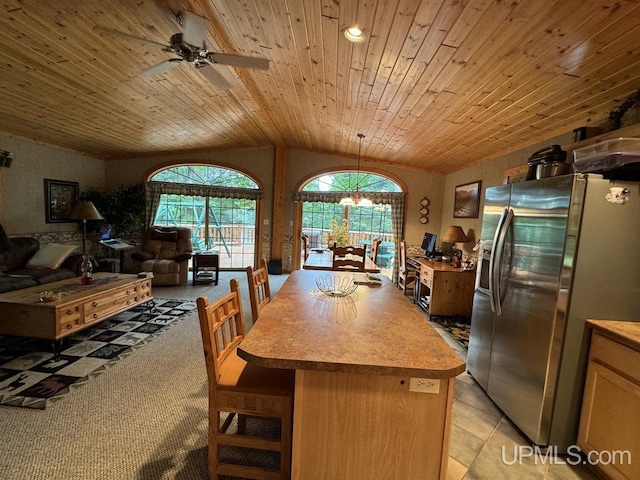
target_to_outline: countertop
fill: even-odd
[[[382,286],[359,286],[353,296],[340,298],[327,297],[316,290],[315,278],[320,275],[338,274],[334,272],[323,273],[307,270],[299,270],[293,272],[270,303],[262,311],[259,318],[238,348],[238,355],[252,363],[265,367],[344,372],[379,375],[410,376],[426,378],[450,378],[464,372],[466,364],[433,328],[411,302],[386,277]]]
[[[589,319],[587,321],[587,325],[596,331],[616,341],[621,344],[640,352],[640,322],[605,320],[597,320]]]

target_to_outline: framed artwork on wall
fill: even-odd
[[[74,221],[69,218],[74,207],[78,200],[79,194],[79,183],[66,181],[48,179],[44,179],[45,197],[45,207],[46,223],[61,223]]]
[[[481,185],[481,180],[467,184],[461,185],[455,187],[454,204],[454,210],[453,214],[454,218],[478,218],[479,212]]]

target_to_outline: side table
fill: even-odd
[[[199,252],[195,252],[192,258],[193,278],[193,285],[204,283],[214,283],[218,286],[219,272],[219,253],[216,251],[201,251]]]

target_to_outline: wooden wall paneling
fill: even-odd
[[[273,194],[272,229],[272,236],[271,259],[282,260],[284,236],[285,210],[286,184],[286,148],[278,145],[275,150]]]

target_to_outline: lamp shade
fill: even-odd
[[[97,209],[94,204],[90,201],[80,201],[76,203],[76,204],[70,216],[71,219],[86,220],[103,220],[104,218]]]
[[[465,234],[461,226],[455,225],[451,225],[447,230],[443,236],[442,241],[450,243],[465,243],[469,241],[468,237]]]

